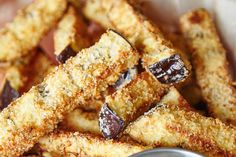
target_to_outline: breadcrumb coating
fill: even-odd
[[[228,66],[228,62],[226,58],[226,53],[221,43],[214,24],[212,19],[207,11],[203,9],[193,11],[189,12],[183,15],[180,20],[182,31],[185,37],[192,52],[192,57],[194,69],[196,70],[196,74],[197,82],[201,89],[202,95],[208,106],[210,114],[215,117],[221,119],[222,121],[231,123],[235,125],[236,123],[236,90],[232,85],[232,81],[229,73]]]
[[[32,51],[29,51],[36,47],[40,40],[45,34],[49,29],[53,27],[65,11],[67,4],[67,0],[35,0],[34,2],[24,9],[19,11],[17,15],[12,22],[8,23],[5,27],[0,30],[0,62],[7,61],[13,61],[16,59],[26,55]]]
[[[148,72],[144,72],[140,74],[124,87],[118,90],[110,96],[107,96],[105,102],[100,111],[99,116],[99,123],[100,129],[104,136],[109,139],[118,137],[129,123],[133,121],[145,112],[156,102],[160,101],[161,97],[167,92],[169,87],[168,85],[164,85],[155,80]]]
[[[179,94],[177,91],[171,90],[160,102],[156,107],[146,113],[126,128],[126,133],[130,136],[135,140],[141,142],[145,144],[150,145],[157,147],[180,147],[202,153],[207,156],[212,157],[219,156],[232,157],[236,155],[236,128],[233,126],[228,126],[219,120],[208,117],[203,116],[189,108],[187,104]]]
[[[140,152],[150,148],[151,147],[147,147],[136,144],[131,144],[123,142],[119,142],[114,140],[104,140],[106,139],[100,137],[96,137],[95,135],[76,132],[72,133],[73,132],[64,132],[60,131],[62,132],[55,132],[44,138],[40,139],[39,143],[41,147],[49,152],[55,152],[59,155],[65,157],[69,156],[68,157],[72,154],[75,156],[88,156],[117,157],[127,157],[132,154]]]
[[[145,72],[139,74],[136,79],[132,80],[129,84],[119,90],[118,90],[110,96],[107,96],[105,101],[108,105],[119,117],[128,122],[131,120],[135,119],[140,113],[141,112],[149,109],[153,102],[159,102],[164,94],[168,91],[169,86],[161,84],[154,79],[153,78],[149,73]]]
[[[96,98],[100,96],[103,91],[105,91],[108,86],[114,84],[119,77],[121,73],[134,66],[138,62],[139,56],[129,43],[122,37],[113,31],[108,30],[94,46],[83,50],[75,57],[68,60],[65,64],[61,65],[52,73],[47,76],[41,84],[31,88],[29,92],[26,93],[12,103],[0,113],[0,156],[18,156],[33,146],[39,139],[39,138],[52,131],[65,115],[73,110],[77,106],[94,97]]]
[[[144,67],[147,68],[151,65],[162,60],[170,57],[171,55],[179,53],[179,50],[175,49],[170,42],[165,39],[159,29],[152,23],[136,10],[133,7],[127,0],[96,0],[98,1],[91,0],[87,0],[85,6],[83,10],[84,13],[87,17],[96,21],[102,25],[107,28],[113,28],[117,30],[129,40],[129,42],[137,48],[141,54]],[[185,65],[184,66],[185,70],[189,72],[191,70],[191,66],[188,60],[185,57],[184,61]]]

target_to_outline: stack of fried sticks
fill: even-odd
[[[227,66],[226,54],[215,28],[212,18],[204,9],[200,9],[186,13],[180,18],[180,26],[183,36],[164,32],[164,35],[155,25],[139,12],[134,1],[124,0],[88,0],[82,3],[76,1],[56,0],[36,0],[31,4],[19,12],[13,21],[0,30],[0,52],[1,70],[4,74],[1,85],[0,142],[0,156],[85,156],[122,157],[131,155],[138,152],[157,147],[180,147],[201,153],[207,156],[236,156],[236,93],[231,80]],[[38,44],[44,35],[56,25],[54,37],[55,56],[58,66],[47,58]],[[105,29],[102,35],[91,35],[88,28],[89,21],[95,22]],[[207,110],[204,114],[195,109],[199,102],[200,96],[207,105]]]

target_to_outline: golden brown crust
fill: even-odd
[[[121,118],[127,123],[135,119],[149,109],[153,102],[159,102],[161,98],[168,90],[169,86],[165,85],[162,84],[155,80],[149,73],[145,72],[144,72],[140,74],[128,84],[124,87],[118,90],[110,96],[107,96],[106,99],[105,104],[106,102],[112,111],[113,111]]]
[[[117,157],[123,157],[131,155],[138,152],[143,151],[151,147],[147,147],[121,142],[120,142],[113,140],[106,140],[102,138],[94,136],[95,135],[89,134],[84,134],[77,132],[73,133],[69,132],[62,132],[56,133],[58,132],[50,134],[48,137],[41,138],[39,142],[41,147],[49,152],[55,152],[61,156],[69,156],[72,154],[75,156],[88,156]]]
[[[107,96],[105,102],[100,111],[99,116],[99,126],[103,136],[109,139],[116,138],[121,135],[121,134],[127,125],[145,112],[152,107],[153,103],[158,102],[161,98],[168,90],[170,86],[162,84],[156,80],[147,72],[143,72],[135,77],[131,82],[122,88],[117,90],[116,92],[109,96]]]
[[[203,116],[191,110],[182,99],[177,91],[171,90],[162,100],[157,107],[146,113],[132,124],[127,127],[126,132],[128,134],[134,139],[140,142],[142,142],[148,145],[158,146],[177,147],[177,146],[199,152],[211,157],[218,156],[232,156],[232,157],[236,155],[236,128],[231,126],[227,126],[219,120]]]
[[[54,35],[54,40],[55,54],[58,55],[68,46],[69,46],[75,50],[73,51],[78,51],[89,46],[90,44],[88,38],[86,37],[87,27],[87,26],[84,21],[82,16],[78,13],[74,7],[70,6],[69,7],[67,11],[62,18],[59,23]]]
[[[90,43],[87,32],[87,25],[84,20],[82,16],[73,6],[69,6],[67,11],[62,18],[59,23],[54,35],[54,42],[55,52],[56,56],[60,55],[68,47],[72,49],[72,51],[76,53],[82,49],[87,47],[91,44]],[[80,105],[79,107],[88,110],[99,110],[104,101],[104,97],[100,98],[102,99],[95,99],[89,100],[85,103]],[[69,56],[72,57],[74,56]]]
[[[4,28],[0,30],[0,61],[12,61],[25,55],[29,53],[35,47],[36,47],[42,37],[56,22],[62,15],[65,9],[67,4],[66,0],[37,0],[24,9],[19,11],[17,15],[12,22],[7,24]]]
[[[194,68],[196,69],[196,73],[197,81],[201,89],[203,97],[207,103],[210,112],[212,116],[216,117],[226,122],[229,122],[236,125],[236,90],[232,85],[232,81],[230,77],[228,67],[227,69],[228,63],[226,57],[225,51],[222,45],[218,36],[213,22],[209,14],[204,9],[200,9],[195,11],[190,12],[183,15],[180,21],[181,23],[182,30],[185,36],[189,46],[191,48],[193,57],[192,56]]]
[[[168,58],[172,55],[178,53],[178,50],[173,48],[172,44],[165,40],[162,34],[157,27],[156,27],[142,15],[138,12],[129,4],[127,0],[99,0],[95,1],[91,0],[87,0],[84,8],[84,12],[87,17],[96,21],[105,27],[111,28],[115,29],[125,36],[142,54],[142,58],[143,64],[146,68],[155,63],[161,60]],[[184,61],[186,66],[189,71],[191,68],[190,64],[186,58]]]
[[[166,40],[164,38],[162,34],[159,29],[155,26],[142,15],[137,11],[125,0],[119,1],[115,1],[101,0],[96,2],[88,0],[86,5],[84,9],[84,13],[90,18],[92,18],[103,25],[105,27],[112,27],[116,29],[121,32],[125,36],[126,36],[129,41],[144,53],[143,55],[145,65],[147,66],[152,64],[161,59],[166,58],[171,54],[176,53],[178,51],[173,49],[171,44]],[[101,16],[107,17],[109,20],[100,20]],[[164,46],[169,50],[162,51]],[[145,41],[148,39],[150,41]],[[164,55],[166,52],[166,56]],[[145,60],[145,56],[147,57]]]
[[[63,121],[59,126],[60,130],[73,131],[75,131],[83,133],[91,133],[96,135],[102,137],[102,135],[99,129],[98,120],[98,112],[92,111],[87,111],[77,108],[79,109],[76,109],[72,112],[67,115]],[[127,135],[123,135],[119,140],[119,141],[128,143],[133,144],[137,144],[137,142]]]
[[[110,85],[116,82],[120,74],[129,68],[133,67],[137,62],[139,57],[135,50],[134,50],[129,43],[116,33],[112,31],[107,31],[95,45],[89,48],[83,50],[75,57],[68,60],[65,64],[61,65],[52,73],[47,76],[41,84],[31,88],[31,90],[12,103],[0,113],[0,156],[17,156],[26,151],[36,143],[40,137],[53,130],[62,119],[64,115],[73,110],[77,105],[85,102],[85,101],[94,97],[100,97],[101,93]]]

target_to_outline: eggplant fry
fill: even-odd
[[[100,128],[104,136],[109,139],[111,138],[115,138],[124,130],[127,125],[145,112],[156,102],[160,101],[161,97],[168,91],[169,87],[170,86],[162,84],[157,81],[147,72],[144,72],[140,74],[126,86],[118,90],[110,96],[107,96],[105,103],[102,107],[99,114],[99,122]]]
[[[113,140],[104,140],[106,139],[100,137],[96,137],[95,135],[76,132],[75,133],[69,132],[55,132],[51,134],[50,135],[40,139],[39,143],[42,149],[46,150],[51,153],[55,153],[54,152],[58,154],[58,156],[65,157],[70,156],[73,154],[75,156],[93,156],[112,157],[125,157],[133,154],[139,152],[143,151],[150,148],[151,147],[148,147],[121,142],[120,142]]]
[[[68,131],[78,132],[85,133],[90,133],[101,137],[102,135],[99,129],[98,113],[97,111],[86,111],[82,109],[78,108],[79,109],[76,109],[72,112],[68,114],[65,118],[62,123],[59,124],[59,130]],[[122,136],[118,141],[124,142],[132,144],[137,144],[137,141],[133,140],[130,136],[124,135],[126,136]]]
[[[98,114],[97,112],[85,111],[79,108],[68,114],[61,124],[63,130],[65,130],[69,129],[69,131],[76,131],[83,132],[87,132],[99,135],[102,133],[99,131],[98,120]],[[189,107],[188,103],[183,99],[175,88],[171,87],[170,91],[161,99],[161,101],[165,101],[167,99],[169,103],[176,104],[179,106],[184,106],[185,108]]]
[[[129,42],[137,48],[142,55],[142,59],[144,67],[150,72],[162,83],[177,83],[183,81],[188,75],[191,68],[190,64],[187,59],[182,60],[178,54],[178,50],[173,48],[172,44],[165,39],[159,29],[156,27],[142,15],[131,6],[128,1],[124,0],[87,0],[85,6],[83,10],[84,14],[89,18],[99,23],[103,26],[109,28],[113,28],[116,30],[129,40]]]
[[[163,97],[156,107],[137,120],[132,123],[126,128],[122,137],[126,137],[127,135],[137,141],[143,144],[150,145],[154,147],[181,147],[195,151],[200,152],[208,156],[234,156],[236,152],[236,142],[235,138],[236,132],[235,127],[227,126],[221,122],[219,120],[205,117],[193,111],[188,104],[175,88],[171,87],[170,91]],[[97,125],[95,125],[98,121],[95,113],[84,113],[80,110],[76,111],[69,116],[67,116],[71,118],[67,121],[69,123],[70,127],[78,131],[92,132],[96,134],[99,134]],[[82,121],[85,119],[84,124]]]
[[[19,11],[17,15],[12,22],[7,24],[4,28],[0,30],[0,62],[7,61],[13,61],[16,59],[26,55],[32,51],[29,51],[36,47],[40,40],[46,32],[53,27],[65,11],[67,4],[67,0],[36,0],[25,9]]]
[[[226,57],[226,53],[221,43],[212,19],[206,10],[202,9],[191,11],[182,16],[180,21],[183,34],[188,42],[189,47],[192,51],[192,57],[194,68],[196,71],[196,75],[197,81],[201,89],[204,100],[207,102],[210,114],[214,117],[221,119],[222,121],[231,123],[235,125],[236,123],[236,90],[232,85],[232,81],[229,72],[228,67],[228,63]]]
[[[137,120],[127,127],[126,132],[127,134],[137,141],[149,145],[157,147],[180,147],[195,151],[202,153],[207,156],[212,157],[220,157],[224,156],[227,157],[236,155],[236,128],[233,126],[228,126],[217,119],[214,119],[209,117],[205,117],[190,109],[188,104],[182,98],[177,91],[171,90],[161,101],[157,106],[137,119]]]
[[[77,52],[83,48],[87,48],[90,44],[88,37],[86,37],[87,27],[82,16],[78,13],[74,7],[70,6],[69,6],[68,10],[59,23],[54,35],[54,41],[55,53],[57,57],[57,59],[60,63],[64,63],[68,58],[75,56]]]
[[[87,25],[84,21],[83,17],[80,14],[73,6],[69,6],[68,10],[67,11],[60,21],[54,35],[54,42],[55,52],[57,60],[59,63],[63,63],[68,59],[76,55],[78,51],[89,46],[90,44],[89,38],[87,36]],[[79,107],[83,109],[90,110],[100,110],[104,100],[104,96],[100,99],[95,99],[87,101],[85,104],[81,104]],[[106,95],[107,92],[103,93]]]
[[[89,48],[85,49],[78,53],[76,57],[69,59],[65,64],[61,65],[52,73],[47,76],[41,84],[31,88],[29,92],[26,93],[12,103],[0,113],[0,156],[18,156],[33,146],[39,139],[39,138],[52,131],[56,126],[64,117],[68,113],[81,104],[94,97],[99,98],[102,92],[106,90],[109,85],[113,85],[117,80],[122,72],[123,72],[137,64],[139,58],[138,54],[125,39],[113,31],[108,30],[95,45]]]
[[[96,21],[106,27],[110,27],[114,28],[120,32],[139,50],[143,52],[142,55],[143,63],[144,67],[162,83],[165,84],[169,84],[176,83],[186,78],[189,73],[183,62],[177,53],[177,50],[174,49],[170,43],[165,40],[159,30],[155,27],[147,20],[143,16],[133,9],[131,5],[125,0],[121,0],[117,1],[113,0],[105,0],[93,1],[87,0],[84,8],[84,12],[87,17]],[[147,102],[147,100],[142,101],[137,105],[133,105],[132,101],[136,101],[136,97],[133,97],[133,100],[129,100],[130,98],[126,98],[131,102],[128,106],[126,101],[119,104],[115,101],[105,104],[102,108],[100,114],[100,128],[105,136],[105,137],[110,138],[114,138],[124,129],[126,125],[137,117],[150,107],[152,103]],[[164,95],[163,85],[153,79],[151,85],[155,83],[159,85],[154,91],[161,91],[156,93],[160,96]],[[138,83],[142,81],[135,77],[131,86],[135,86],[139,87]],[[143,81],[145,84],[149,89],[148,84],[147,84],[145,78]],[[167,90],[169,86],[165,86],[165,90]],[[148,78],[148,80],[150,75],[146,74]],[[189,65],[187,61],[185,65]],[[130,111],[126,113],[126,109]],[[104,18],[109,18],[105,21]],[[131,94],[127,92],[128,95]],[[140,89],[141,91],[144,89]],[[157,102],[156,98],[154,98]],[[114,106],[119,105],[116,107]]]

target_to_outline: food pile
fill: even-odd
[[[158,27],[145,17],[139,10],[139,3],[128,0],[88,0],[81,2],[74,0],[35,0],[32,4],[19,11],[13,21],[7,24],[0,31],[1,92],[0,97],[1,106],[0,119],[0,156],[41,156],[45,157],[78,156],[125,157],[149,149],[160,147],[178,147],[194,151],[210,157],[225,156],[236,156],[236,103],[236,92],[229,73],[225,50],[221,43],[212,19],[208,12],[202,8],[188,12],[180,18],[180,32],[169,32],[161,23]],[[49,59],[39,44],[40,40],[54,27],[54,49],[55,58]]]

